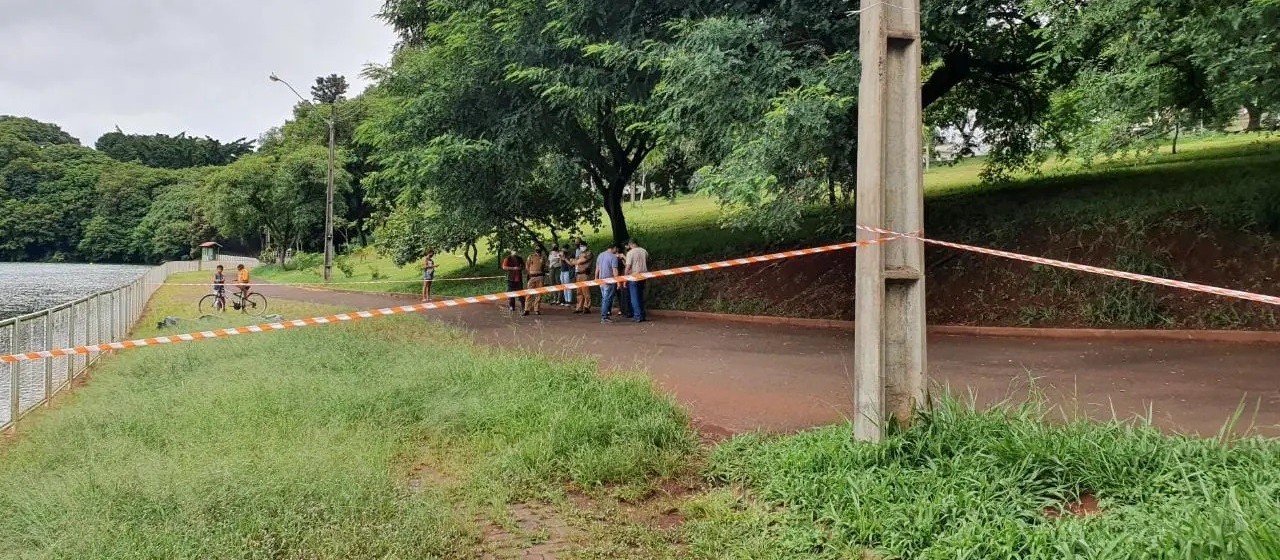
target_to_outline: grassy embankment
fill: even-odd
[[[593,366],[489,350],[416,316],[131,351],[103,360],[88,384],[36,415],[0,451],[0,556],[18,558],[474,558],[483,550],[518,556],[542,543],[567,546],[584,558],[1275,558],[1280,556],[1280,442],[1259,440],[1216,441],[1167,437],[1148,427],[1090,423],[1046,424],[1037,406],[977,413],[949,400],[879,445],[851,444],[848,427],[830,427],[783,438],[750,434],[698,452],[682,411],[640,380],[596,377]],[[654,500],[647,492],[695,470],[703,473],[703,489],[661,505],[661,522],[641,514]],[[183,315],[201,289],[167,287],[155,299],[143,326],[162,316]],[[276,301],[276,309],[294,317],[326,312],[327,308]],[[245,322],[232,315],[222,325]]]
[[[926,176],[927,229],[934,237],[1029,252],[1109,267],[1266,292],[1274,290],[1273,272],[1280,272],[1280,252],[1274,232],[1280,230],[1280,138],[1240,135],[1209,137],[1185,142],[1176,156],[1165,151],[1145,157],[1102,162],[1088,168],[1071,161],[1050,161],[1038,174],[995,186],[979,182],[980,161],[971,160],[952,167],[933,167]],[[1280,320],[1266,309],[1214,299],[1185,299],[1165,292],[1053,270],[1040,270],[997,259],[956,258],[941,251],[932,251],[931,318],[933,322],[1041,326],[1105,326],[1219,328],[1269,328]],[[780,243],[769,243],[755,232],[739,232],[720,227],[717,204],[704,196],[689,196],[672,203],[660,199],[628,207],[631,229],[650,249],[654,266],[665,267],[849,238],[852,209],[816,209],[803,233]],[[704,275],[660,282],[651,287],[653,306],[671,308],[848,319],[850,293],[836,286],[846,285],[852,266],[832,255],[811,270],[758,277],[738,272]],[[366,281],[377,275],[404,283],[351,285],[347,289],[416,293],[419,273],[413,266],[400,268],[370,251],[351,256],[355,274],[336,281]],[[442,256],[440,278],[497,274],[495,258],[483,259],[479,270],[469,270],[460,256]],[[435,288],[442,297],[502,291],[502,282],[441,282]],[[288,272],[266,266],[259,275],[272,281],[318,282],[318,266]],[[769,284],[790,281],[822,297],[781,301]],[[595,247],[608,241],[605,231],[588,236]]]

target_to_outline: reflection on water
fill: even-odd
[[[74,264],[17,263],[0,263],[0,320],[54,306],[125,285],[141,276],[149,268],[144,266]]]

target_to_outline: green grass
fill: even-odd
[[[603,485],[644,486],[684,465],[694,444],[684,412],[640,378],[597,378],[594,365],[484,349],[453,331],[415,316],[130,351],[102,360],[90,383],[25,421],[16,439],[0,450],[0,555],[9,558],[471,558],[481,534],[473,518],[479,513],[519,499],[563,496],[565,482],[589,489]],[[163,287],[137,335],[154,334],[157,316],[191,316],[200,288]],[[413,469],[423,463],[456,479],[459,488],[449,492],[426,481],[421,492],[412,488]],[[295,318],[330,311],[324,307],[275,301],[273,310]],[[250,322],[250,318],[231,314],[210,323],[186,323],[167,332],[184,332],[196,325],[219,326]]]
[[[1016,240],[1029,228],[1051,228],[1063,235],[1093,229],[1139,231],[1162,225],[1173,227],[1188,225],[1193,212],[1200,225],[1231,231],[1263,231],[1270,216],[1264,215],[1266,200],[1280,192],[1280,138],[1237,136],[1224,138],[1214,137],[1188,144],[1175,155],[1160,153],[1145,158],[1104,162],[1084,169],[1077,164],[1049,165],[1046,174],[998,185],[971,184],[930,191],[926,199],[926,223],[931,232],[973,242],[1002,245]]]
[[[1226,442],[1167,436],[1144,424],[1044,423],[1045,408],[1037,404],[978,412],[952,398],[877,445],[853,443],[849,426],[825,428],[788,437],[744,436],[721,445],[712,456],[709,475],[733,486],[712,492],[686,505],[686,536],[695,555],[706,558],[857,558],[869,550],[874,558],[949,559],[1178,558],[1259,559],[1280,557],[1280,442],[1256,439]],[[1088,516],[1050,516],[1086,494],[1098,498],[1101,512]]]

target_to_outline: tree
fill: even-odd
[[[401,33],[403,48],[391,66],[388,92],[402,100],[383,122],[384,136],[403,140],[394,144],[384,142],[381,147],[393,151],[384,160],[394,165],[405,154],[442,135],[478,142],[495,137],[522,137],[524,144],[503,147],[504,153],[525,152],[518,157],[528,173],[543,160],[544,155],[555,154],[574,163],[583,171],[579,182],[592,188],[610,220],[614,239],[623,242],[629,235],[622,204],[623,193],[641,164],[656,145],[657,135],[648,125],[656,75],[634,54],[644,42],[664,34],[664,23],[689,8],[686,2],[647,0],[622,10],[608,0],[532,2],[521,0],[476,0],[446,4],[388,1],[381,15]],[[441,116],[451,125],[441,128],[419,116],[428,113]]]
[[[82,225],[94,211],[94,189],[103,170],[113,164],[112,160],[74,142],[56,126],[26,119],[9,118],[0,121],[0,260],[15,260],[70,259],[75,257],[82,232]]]
[[[726,207],[725,218],[731,225],[763,229],[778,237],[799,228],[801,211],[817,203],[837,204],[850,198],[856,183],[857,160],[858,16],[844,0],[793,3],[725,2],[702,14],[669,23],[672,40],[648,42],[643,58],[662,75],[656,89],[663,108],[656,120],[665,142],[688,148],[695,160],[707,162],[696,178],[701,187],[715,194]],[[922,4],[924,74],[921,89],[928,123],[935,127],[972,126],[984,130],[991,149],[985,174],[994,181],[1027,164],[1037,154],[1039,125],[1050,109],[1049,98],[1063,78],[1045,72],[1045,65],[1033,61],[1046,48],[1038,37],[1045,24],[1029,0],[942,0]]]
[[[163,134],[144,135],[126,134],[118,129],[103,135],[95,143],[95,149],[119,161],[137,163],[151,167],[174,169],[226,165],[245,155],[253,152],[255,142],[242,138],[226,144],[209,137],[200,138],[188,137],[184,132],[174,136]]]
[[[375,168],[370,146],[356,141],[356,130],[369,119],[383,100],[372,91],[367,91],[352,99],[339,101],[328,107],[311,104],[298,104],[294,110],[294,117],[280,128],[279,136],[263,144],[263,152],[303,145],[328,146],[328,118],[335,114],[335,141],[339,151],[339,163],[351,177],[350,189],[344,195],[346,212],[338,216],[335,227],[345,240],[358,237],[361,245],[368,245],[367,235],[373,210],[364,180]]]
[[[59,145],[65,144],[80,145],[79,140],[71,136],[55,124],[40,122],[30,118],[5,115],[0,115],[0,136],[8,136],[40,146]]]
[[[132,232],[132,240],[138,254],[149,263],[193,257],[199,243],[212,239],[216,233],[207,216],[207,205],[204,178],[212,170],[200,169],[185,173],[178,182],[161,189],[145,215]]]
[[[104,169],[94,188],[94,205],[92,215],[84,225],[84,232],[77,247],[78,251],[83,258],[99,262],[136,262],[143,259],[134,237],[134,232],[147,213],[153,200],[166,187],[175,183],[179,178],[177,174],[168,170],[154,169],[134,164],[118,164]]]
[[[215,171],[206,179],[210,198],[209,221],[224,235],[246,238],[255,236],[265,231],[273,241],[277,262],[283,263],[285,251],[291,245],[305,241],[311,248],[324,245],[321,232],[324,221],[327,162],[327,150],[318,146],[302,146],[295,149],[268,154],[248,156]],[[335,192],[342,196],[349,188],[350,176],[340,168],[335,176]],[[344,212],[342,197],[335,198],[335,214]]]
[[[1045,0],[1043,13],[1055,23],[1042,35],[1049,46],[1043,57],[1057,70],[1064,69],[1074,74],[1074,81],[1055,100],[1054,118],[1049,124],[1062,149],[1087,158],[1133,149],[1149,149],[1167,142],[1171,135],[1175,152],[1180,131],[1188,125],[1218,128],[1233,119],[1242,106],[1250,113],[1249,130],[1261,125],[1257,118],[1266,109],[1280,107],[1280,36],[1273,32],[1280,21],[1280,3],[1254,0],[1120,0],[1074,7]]]
[[[333,105],[345,99],[345,95],[348,90],[348,84],[344,76],[334,74],[327,76],[317,77],[311,89],[312,96],[316,103],[328,105]]]

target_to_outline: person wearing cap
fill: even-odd
[[[526,268],[528,275],[527,289],[533,289],[544,287],[546,271],[542,247],[538,245],[526,260]],[[527,316],[531,314],[541,315],[540,308],[543,294],[531,294],[525,298],[523,315]]]
[[[579,238],[575,262],[576,282],[585,282],[591,280],[592,253],[584,241]],[[577,293],[574,314],[585,314],[590,313],[591,301],[590,291],[588,287],[579,287]]]

